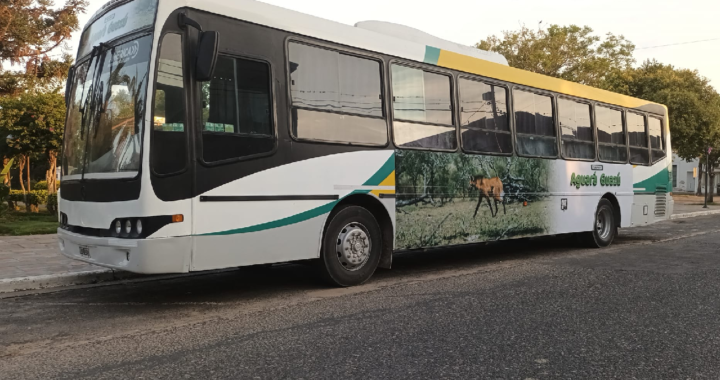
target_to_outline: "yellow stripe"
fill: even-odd
[[[383,180],[378,186],[390,186],[394,187],[395,185],[395,171],[393,171],[390,175]],[[394,194],[396,190],[392,189],[394,190],[372,190],[371,193],[377,196],[382,193],[385,194]]]
[[[441,50],[438,65],[444,67],[509,82],[583,98],[630,108],[634,108],[653,103],[648,101],[576,83],[531,72],[491,62],[448,51]]]

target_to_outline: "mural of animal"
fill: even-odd
[[[487,178],[480,176],[474,176],[470,178],[470,186],[478,189],[480,193],[473,218],[475,218],[483,198],[486,198],[492,217],[495,217],[499,211],[498,203],[502,203],[504,214],[506,214],[505,199],[503,195],[503,185],[501,180],[499,177]],[[491,202],[491,198],[494,199],[495,208],[494,212]]]

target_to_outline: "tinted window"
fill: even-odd
[[[461,117],[461,133],[463,149],[473,152],[502,153],[512,153],[512,142],[508,119],[507,90],[503,87],[461,78],[459,82]]]
[[[548,96],[533,93],[521,90],[515,90],[513,93],[517,138],[517,149],[519,154],[524,155],[547,157],[557,157],[556,137],[554,125],[552,98]]]
[[[652,152],[652,156],[653,162],[665,157],[664,149],[665,151],[662,130],[662,120],[652,117],[648,118],[648,129],[650,140],[650,144]]]
[[[254,155],[269,152],[274,148],[274,142],[272,122],[269,66],[263,62],[219,56],[212,81],[202,83],[203,107],[202,111],[203,125],[203,159],[207,162],[211,162]]]
[[[393,105],[395,122],[393,124],[394,135],[396,144],[403,147],[451,150],[456,148],[456,133],[453,124],[451,94],[451,80],[449,76],[427,72],[419,69],[393,65],[391,69],[392,73]]]
[[[650,161],[649,152],[647,148],[647,138],[645,122],[645,117],[641,115],[629,112],[627,114],[627,120],[628,140],[630,147],[630,162],[637,164],[648,164]]]
[[[177,34],[167,34],[162,39],[158,61],[157,78],[155,89],[153,120],[153,130],[151,154],[153,169],[157,174],[168,174],[179,171],[185,168],[187,154],[185,112],[185,96],[183,80],[182,41],[181,36]]]
[[[289,49],[291,80],[291,94],[293,106],[293,134],[299,138],[335,142],[344,142],[381,145],[387,143],[387,129],[383,114],[381,67],[379,62],[345,54],[335,51],[295,43],[291,43]]]
[[[393,106],[395,119],[435,124],[452,125],[452,118],[450,77],[443,75],[428,72],[418,69],[401,66],[392,65]]]
[[[561,144],[563,157],[567,158],[586,159],[595,159],[595,152],[594,139],[591,120],[591,108],[589,104],[580,103],[566,99],[558,98],[558,107],[559,123],[562,137]]]
[[[627,150],[624,130],[623,125],[623,119],[621,111],[601,106],[595,106],[595,120],[597,125],[598,147],[599,151],[598,153],[600,161],[609,162],[627,162]]]

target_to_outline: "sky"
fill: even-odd
[[[720,89],[720,2],[716,0],[610,0],[598,1],[576,0],[508,0],[495,2],[479,0],[444,0],[440,2],[416,0],[364,0],[360,1],[316,0],[265,0],[264,2],[351,25],[359,21],[376,20],[392,22],[416,28],[441,38],[465,45],[472,45],[490,35],[500,35],[503,30],[518,30],[523,23],[530,28],[549,24],[590,26],[598,36],[610,33],[624,36],[636,45],[635,57],[638,65],[647,59],[656,59],[663,63],[694,70],[708,78],[716,89]],[[80,16],[80,24],[84,25],[92,14],[104,4],[107,0],[91,0],[87,13]],[[76,32],[70,44],[74,54],[80,33]],[[709,39],[715,40],[693,43],[688,42]],[[670,46],[656,47],[654,46],[677,44]]]

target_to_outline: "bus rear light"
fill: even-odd
[[[172,215],[172,222],[175,223],[179,223],[184,221],[184,216],[181,214],[175,214],[177,215]]]

